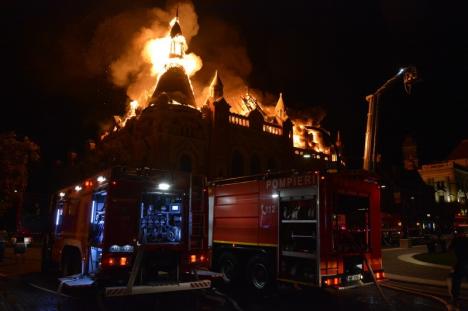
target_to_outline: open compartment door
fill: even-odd
[[[283,281],[315,286],[319,284],[319,255],[318,200],[317,198],[318,194],[317,187],[309,187],[307,188],[284,190],[279,192],[279,203],[280,201],[278,233],[279,237],[278,258],[278,279]]]

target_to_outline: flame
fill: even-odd
[[[189,78],[202,68],[203,63],[200,57],[193,53],[186,54],[188,47],[185,37],[179,33],[171,39],[170,33],[170,29],[168,29],[166,35],[161,38],[153,38],[148,40],[144,45],[141,55],[144,60],[151,65],[151,74],[156,77],[156,81],[168,69],[175,66],[179,66],[182,67]],[[129,119],[137,116],[137,110],[142,110],[148,105],[147,100],[151,97],[144,93],[142,98],[132,98],[129,104],[128,110],[125,116],[117,120],[118,126],[120,128],[124,127],[126,123]],[[174,18],[170,23],[171,28],[177,22],[177,18]],[[189,80],[193,93],[193,88],[190,79]]]
[[[330,154],[330,147],[326,145],[324,139],[323,134],[320,130],[309,128],[313,123],[312,119],[303,120],[301,119],[291,119],[294,125],[293,130],[293,137],[294,147],[299,148],[312,150],[318,153]]]
[[[163,38],[150,40],[145,46],[142,56],[152,64],[152,74],[155,76],[160,76],[169,66],[179,66],[183,67],[188,76],[191,77],[202,67],[202,62],[201,58],[193,53],[185,54],[187,47],[184,36],[178,35],[172,40],[180,40],[183,44],[184,49],[182,54],[183,58],[170,58],[168,51],[170,51],[172,39],[168,36]]]
[[[134,101],[131,101],[129,105],[130,105],[130,117],[132,117],[136,115],[136,110],[139,106],[139,104],[137,100],[132,100]]]
[[[150,37],[144,41],[143,47],[140,55],[145,62],[151,65],[151,75],[155,77],[156,85],[159,78],[170,68],[175,66],[182,67],[189,78],[191,77],[202,68],[203,63],[200,57],[193,53],[186,53],[188,46],[186,39],[182,34],[178,33],[171,37],[171,30],[169,26],[163,37]],[[318,153],[330,154],[330,148],[325,143],[321,132],[310,128],[316,123],[310,118],[306,119],[302,118],[297,119],[291,118],[293,125],[293,145],[297,148],[313,150]],[[244,95],[239,95],[243,92],[238,92],[237,100],[232,100],[232,112],[246,116],[253,110],[258,109],[264,117],[266,122],[275,122],[280,125],[288,116],[279,115],[272,106],[264,105],[253,96],[248,90]],[[125,126],[128,120],[135,117],[147,106],[152,93],[149,89],[137,98],[131,98],[129,102],[127,112],[124,117],[115,117],[117,125],[114,129],[114,131]],[[171,28],[178,21],[176,16],[169,24]],[[101,138],[102,139],[110,133],[106,132]],[[193,89],[190,78],[190,85]]]
[[[152,72],[154,76],[159,76],[165,72],[170,66],[179,66],[183,67],[188,76],[191,77],[202,68],[203,63],[200,57],[193,53],[186,54],[188,47],[185,37],[178,33],[174,38],[170,38],[169,30],[165,37],[161,38],[152,39],[147,42],[143,50],[143,58],[147,61],[152,64]],[[171,28],[175,23],[178,18],[174,18],[170,23]]]
[[[307,144],[306,143],[305,135],[304,126],[300,120],[296,120],[292,123],[294,124],[293,129],[293,143],[294,147],[299,148],[305,149]]]
[[[310,118],[305,119],[301,118],[290,118],[294,125],[293,128],[293,145],[295,148],[306,149],[319,153],[330,154],[330,148],[326,144],[323,138],[323,135],[320,131],[312,129],[311,126],[315,124],[314,120]],[[259,101],[247,90],[246,94],[239,97],[239,104],[235,103],[231,106],[234,113],[239,114],[247,117],[249,113],[257,108],[262,112],[266,120],[280,119],[284,121],[281,116],[278,116],[277,113],[273,107],[263,104]]]

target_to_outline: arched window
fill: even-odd
[[[188,172],[192,172],[192,162],[191,157],[186,154],[183,154],[180,158],[180,163],[179,167],[181,171]]]
[[[233,153],[232,158],[232,162],[231,169],[232,167],[232,172],[231,172],[233,177],[240,176],[242,176],[244,173],[244,159],[242,155],[239,151],[235,150]]]
[[[259,159],[257,155],[255,154],[251,156],[250,163],[250,173],[253,174],[257,174],[261,172],[261,164]]]

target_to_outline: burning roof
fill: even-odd
[[[163,93],[166,93],[169,98],[174,101],[178,103],[191,106],[196,107],[195,99],[190,83],[189,79],[183,68],[179,66],[173,66],[166,70],[161,76],[158,81],[158,83],[151,99],[150,98],[150,103]]]
[[[203,103],[197,102],[190,79],[202,66],[202,59],[193,53],[186,54],[188,47],[177,14],[170,24],[164,36],[159,38],[149,38],[145,44],[141,55],[152,67],[152,73],[156,78],[156,83],[153,90],[141,98],[134,98],[130,100],[127,114],[123,117],[116,118],[117,127],[113,130],[123,127],[130,118],[137,117],[150,104],[154,104],[161,95],[167,98],[169,103],[185,105],[200,109]],[[268,126],[282,126],[285,121],[291,120],[293,124],[294,147],[313,150],[322,153],[329,154],[331,142],[329,133],[320,128],[320,122],[324,115],[319,114],[312,117],[311,115],[295,117],[286,107],[282,94],[281,93],[275,106],[262,104],[248,89],[245,94],[240,96],[238,104],[234,102],[230,104],[231,112],[238,115],[247,116],[254,112],[258,114]],[[223,98],[223,84],[217,71],[211,82],[209,96],[215,101]]]

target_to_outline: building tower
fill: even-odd
[[[287,116],[285,105],[282,97],[282,93],[281,92],[279,98],[275,107],[275,115],[277,120],[279,124],[281,124],[286,120],[288,119],[288,114]]]
[[[181,28],[179,22],[178,12],[178,8],[177,8],[175,20],[170,32],[171,41],[169,58],[182,58],[184,57],[185,49],[185,39],[183,36]]]
[[[215,101],[223,97],[223,84],[220,78],[217,69],[210,85],[210,97]]]
[[[184,68],[179,61],[184,57],[185,53],[186,45],[178,19],[178,11],[177,11],[175,20],[170,32],[171,41],[169,55],[170,61],[165,65],[166,70],[158,79],[157,86],[149,103],[156,103],[162,94],[165,93],[164,100],[169,100],[184,105],[196,107],[195,99],[192,87],[188,76]]]

